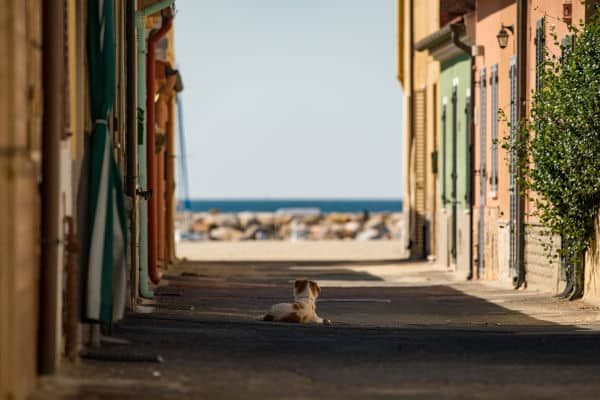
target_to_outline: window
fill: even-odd
[[[492,196],[496,196],[498,189],[498,65],[496,64],[491,66],[490,76],[491,96],[491,157],[490,180],[490,189]]]
[[[446,189],[446,174],[447,170],[446,166],[447,154],[446,155],[447,149],[447,100],[445,97],[443,100],[441,117],[442,135],[442,171],[441,175],[442,179],[441,186],[442,186],[441,190],[442,202],[444,208],[447,202]]]
[[[471,159],[473,154],[473,150],[471,141],[471,137],[474,132],[472,130],[472,104],[471,93],[470,89],[466,89],[465,108],[465,112],[466,130],[465,141],[466,147],[465,147],[467,154],[465,158],[466,166],[466,184],[465,201],[468,208],[472,203],[472,187],[471,189],[472,182],[470,178],[472,171]]]
[[[517,160],[512,151],[509,156],[509,163],[510,167],[509,182],[510,240],[509,258],[511,274],[512,277],[517,276],[516,250],[518,245],[516,231],[518,226],[517,215],[518,190],[517,186],[517,182],[515,178],[515,171],[517,167]],[[517,108],[517,63],[516,56],[513,56],[510,61],[509,73],[510,91],[510,110],[509,114],[510,128],[510,140],[512,144],[516,140]]]
[[[538,19],[536,23],[536,34],[535,38],[536,54],[536,90],[541,90],[541,74],[543,66],[544,60],[545,38],[545,20],[543,16],[542,18]]]
[[[568,35],[564,37],[563,38],[561,42],[561,54],[560,61],[561,63],[565,63],[572,51],[574,46],[574,39],[575,39],[574,35]]]
[[[486,155],[487,147],[486,126],[487,122],[486,118],[487,114],[487,103],[486,68],[481,68],[479,75],[480,92],[479,113],[479,126],[480,140],[479,142],[480,146],[479,150],[480,154],[479,172],[480,182],[480,200],[481,204],[485,203],[485,198],[486,194],[485,190],[486,178]]]

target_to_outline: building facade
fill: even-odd
[[[146,102],[147,98],[136,95],[146,89],[147,81],[137,79],[139,67],[147,62],[146,53],[136,51],[144,48],[154,26],[167,17],[174,1],[128,1],[68,0],[61,3],[11,0],[1,3],[3,22],[0,26],[0,40],[6,52],[0,66],[0,77],[5,89],[0,97],[3,133],[0,138],[0,183],[3,189],[0,198],[0,247],[4,255],[0,275],[0,399],[25,399],[35,387],[39,374],[54,374],[63,362],[76,361],[81,347],[98,338],[99,326],[108,320],[89,318],[95,287],[103,297],[107,281],[93,277],[92,264],[99,264],[99,273],[122,277],[122,286],[111,286],[108,298],[102,298],[100,309],[109,304],[109,320],[118,320],[123,307],[135,308],[143,281],[146,285],[150,276],[140,270],[140,260],[147,257],[148,246],[141,247],[140,222],[150,216],[138,206],[148,196],[138,177],[141,170],[138,141],[148,142],[146,127],[136,107],[137,99]],[[165,133],[159,150],[155,155],[157,197],[161,199],[155,219],[158,228],[155,243],[161,265],[174,261],[173,235],[174,189],[174,92],[182,87],[180,76],[174,68],[173,33],[158,46],[156,59],[168,66],[153,77],[155,89],[147,93],[150,99],[161,98],[158,126]],[[114,224],[101,219],[114,210]],[[143,34],[136,39],[136,20]],[[108,200],[114,207],[102,207],[102,200]],[[104,173],[94,175],[94,168],[99,165]],[[112,181],[102,180],[106,174],[112,176]],[[125,230],[118,233],[119,221]],[[102,187],[115,189],[104,193]],[[95,225],[103,230],[99,236]],[[110,162],[96,165],[97,160]],[[94,177],[103,178],[95,184]]]
[[[398,0],[399,49],[398,54],[398,78],[402,86],[404,97],[404,130],[405,134],[404,149],[404,171],[405,169],[404,207],[408,216],[409,236],[406,246],[410,249],[411,258],[422,258],[435,254],[438,199],[435,160],[438,152],[436,107],[438,96],[439,65],[428,54],[416,52],[413,47],[417,41],[438,29],[439,25],[439,1],[435,0],[418,1],[410,0]]]
[[[510,108],[515,100],[514,82],[516,78],[514,71],[517,50],[516,41],[516,2],[513,0],[478,1],[476,5],[476,32],[477,42],[474,52],[474,74],[476,82],[474,92],[474,176],[473,231],[475,259],[474,263],[475,275],[479,278],[512,282],[512,275],[510,269],[510,254],[511,238],[514,234],[510,220],[512,193],[509,165],[509,153],[502,147],[502,143],[510,134],[507,118],[515,110]],[[504,27],[509,36],[505,47],[501,48],[497,39],[497,33]]]
[[[561,46],[570,46],[573,41],[573,37],[569,26],[587,22],[595,12],[595,1],[579,1],[567,2],[559,0],[546,1],[536,0],[527,0],[526,5],[527,12],[526,30],[532,33],[527,36],[526,53],[527,72],[525,89],[527,114],[529,114],[533,94],[541,84],[538,72],[546,58],[545,51],[549,54],[561,55]],[[542,228],[535,214],[535,203],[527,200],[524,204],[524,267],[528,283],[557,293],[563,290],[566,278],[564,268],[560,263],[548,263],[543,243],[549,239],[542,234]],[[553,241],[556,246],[560,245],[560,237],[554,237]],[[528,193],[527,198],[535,198],[536,193]],[[587,291],[590,296],[593,291],[589,287]],[[593,264],[586,269],[591,272]],[[586,281],[591,282],[591,274]],[[552,35],[556,35],[556,44]]]
[[[440,265],[455,269],[460,277],[496,280],[518,287],[530,285],[554,293],[561,292],[565,286],[565,265],[548,262],[546,248],[550,240],[559,247],[561,238],[544,236],[533,206],[536,193],[524,193],[515,176],[517,161],[503,146],[515,139],[517,122],[530,115],[532,96],[541,84],[538,71],[548,53],[560,56],[561,48],[573,45],[571,26],[588,22],[595,12],[596,1],[574,2],[566,0],[541,1],[535,0],[445,1],[421,3],[419,13],[438,9],[439,25],[424,35],[417,35],[412,27],[429,20],[414,17],[415,5],[404,1],[399,20],[402,43],[400,68],[406,99],[406,156],[405,160],[407,209],[411,219],[411,243],[415,245],[413,255],[424,255],[427,242]],[[600,280],[596,279],[598,246],[595,242],[586,260],[585,299],[600,299]],[[423,240],[427,235],[425,227],[431,227],[431,241]],[[430,92],[436,99],[434,103],[428,103]],[[433,188],[420,182],[435,182]],[[420,201],[434,196],[436,201]],[[420,134],[432,130],[432,136]],[[414,52],[409,60],[411,43]],[[412,75],[411,68],[421,73]],[[426,162],[431,162],[429,175]]]
[[[445,24],[442,28],[421,39],[414,45],[417,51],[428,54],[435,60],[440,69],[438,96],[435,106],[437,119],[435,137],[439,147],[436,158],[437,180],[437,202],[440,208],[435,210],[437,214],[436,235],[436,253],[439,264],[454,269],[462,276],[469,277],[471,273],[470,267],[472,255],[471,250],[471,210],[472,196],[471,167],[472,100],[471,45],[474,37],[471,7],[467,4],[462,4],[459,10],[464,15],[449,21],[442,20]]]

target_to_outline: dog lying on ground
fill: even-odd
[[[320,318],[316,313],[316,300],[320,292],[320,288],[316,282],[311,280],[303,279],[294,281],[294,303],[281,303],[273,305],[267,314],[261,318],[265,321],[277,321],[295,323],[308,323],[331,324],[330,320]]]

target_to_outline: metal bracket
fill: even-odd
[[[136,189],[136,195],[137,195],[144,198],[144,200],[149,200],[152,196],[152,190],[142,191],[144,190]]]

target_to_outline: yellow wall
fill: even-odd
[[[41,102],[41,53],[39,45],[41,41],[41,1],[29,1],[11,0],[0,2],[0,45],[3,49],[4,61],[0,63],[0,84],[3,89],[0,100],[0,149],[10,151],[0,151],[0,222],[0,253],[2,257],[0,264],[0,399],[23,399],[35,386],[36,368],[38,315],[40,202],[37,181],[40,172]]]
[[[420,237],[421,227],[416,225],[427,221],[430,226],[430,235],[431,241],[428,246],[431,253],[435,253],[436,212],[437,214],[436,191],[437,184],[436,176],[432,174],[430,159],[436,145],[437,85],[439,77],[439,66],[427,52],[417,52],[411,54],[412,45],[411,41],[416,42],[439,29],[439,0],[398,0],[398,78],[401,82],[404,96],[404,198],[404,208],[410,220],[409,235],[414,240]],[[425,117],[419,126],[424,127],[425,137],[420,137],[419,148],[424,154],[415,155],[415,124],[412,105],[415,91],[420,91],[418,100],[424,102],[419,109],[425,111]],[[415,247],[413,256],[420,256],[423,252],[421,247]],[[425,195],[425,202],[417,201]]]

